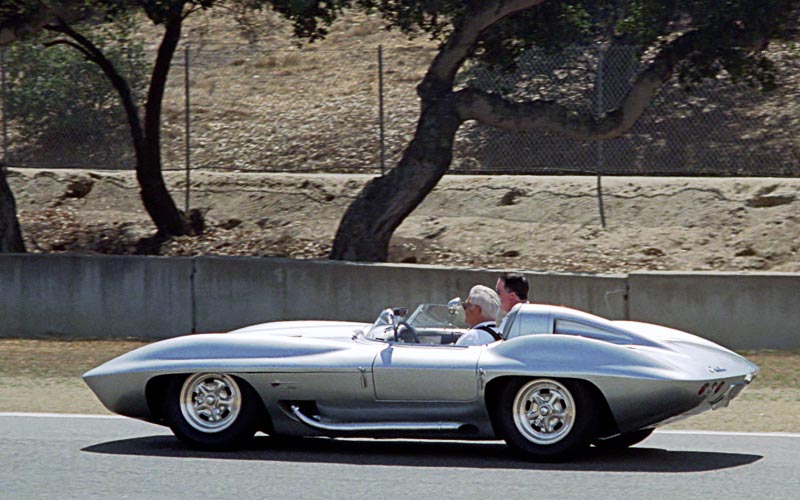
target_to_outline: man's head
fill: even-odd
[[[476,285],[471,289],[468,297],[463,306],[465,311],[466,323],[471,327],[486,321],[493,321],[499,312],[500,304],[500,299],[495,291],[488,287],[481,285]]]
[[[527,278],[522,273],[504,273],[498,279],[496,285],[496,290],[501,302],[500,308],[503,313],[507,313],[516,304],[528,301],[529,286]]]

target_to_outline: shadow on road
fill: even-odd
[[[666,473],[700,472],[725,469],[751,464],[763,458],[759,455],[716,452],[669,451],[641,446],[611,453],[592,448],[584,455],[566,463],[551,464],[530,462],[520,458],[502,443],[437,441],[374,440],[311,438],[275,438],[258,436],[247,448],[235,451],[221,452],[200,451],[189,448],[171,436],[153,436],[106,442],[86,447],[82,451],[94,453],[164,457],[272,461],[307,463],[326,463],[388,466],[486,468],[533,470],[590,471]]]

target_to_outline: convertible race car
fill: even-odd
[[[515,450],[535,460],[564,460],[589,447],[619,448],[631,446],[650,436],[655,427],[711,409],[727,406],[758,373],[758,367],[740,356],[712,342],[684,332],[647,323],[608,320],[567,307],[521,303],[511,310],[500,341],[484,346],[458,346],[453,343],[467,330],[458,298],[445,305],[422,305],[409,317],[403,309],[384,309],[373,324],[326,321],[293,321],[266,323],[221,334],[196,334],[160,341],[124,354],[84,374],[84,380],[108,409],[118,414],[168,426],[181,441],[202,449],[225,449],[242,445],[259,431],[276,436],[307,436],[444,439],[503,439]]]

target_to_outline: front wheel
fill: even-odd
[[[228,449],[241,446],[255,434],[259,424],[258,395],[245,383],[238,382],[230,375],[218,373],[196,373],[184,379],[177,377],[171,379],[168,386],[164,405],[165,415],[171,429],[178,438],[194,447],[202,449]]]
[[[583,383],[575,381],[559,381],[551,379],[536,379],[534,380],[521,380],[508,385],[502,390],[496,410],[496,422],[502,436],[510,446],[530,458],[545,461],[554,461],[566,459],[588,447],[594,435],[595,429],[597,406],[592,395]]]

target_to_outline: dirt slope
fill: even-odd
[[[447,176],[395,234],[390,253],[390,261],[496,268],[603,273],[643,270],[800,271],[800,213],[800,179],[623,178],[611,177],[602,179],[606,228],[601,227],[595,177]],[[241,255],[325,258],[343,212],[369,177],[364,175],[265,174],[192,172],[190,206],[205,209],[209,228],[200,238],[177,238],[160,247],[160,255]],[[155,232],[140,203],[133,172],[13,169],[8,172],[29,252],[79,252],[113,254],[133,254],[138,240]],[[172,172],[166,178],[178,205],[184,206],[184,173]]]

